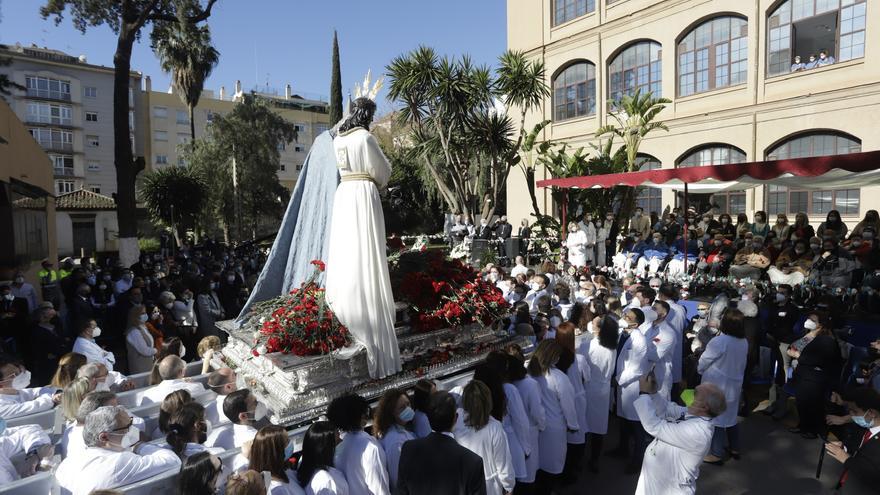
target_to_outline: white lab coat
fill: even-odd
[[[525,460],[526,474],[522,477],[517,477],[518,482],[531,483],[535,481],[536,472],[539,468],[540,457],[539,446],[539,436],[546,426],[546,420],[544,407],[542,403],[542,396],[540,386],[536,380],[529,375],[521,380],[513,382],[518,391],[528,418],[529,429],[528,442],[532,453]]]
[[[683,351],[684,332],[686,331],[688,324],[686,309],[681,305],[670,300],[666,301],[670,307],[670,311],[667,317],[667,321],[675,331],[676,342],[673,349],[672,366],[672,383],[678,383],[682,381]]]
[[[362,431],[343,433],[342,440],[336,447],[334,465],[343,472],[348,483],[351,495],[390,495],[388,474],[385,467],[387,463],[383,448],[375,438]]]
[[[571,265],[578,267],[582,267],[586,265],[587,257],[587,250],[586,246],[587,242],[587,234],[581,229],[569,233],[566,239],[566,246],[568,250],[568,260]]]
[[[520,264],[516,264],[512,269],[510,273],[510,276],[515,278],[520,275],[527,275],[528,271],[528,267],[525,267],[527,266]]]
[[[539,384],[546,418],[545,428],[539,435],[539,463],[540,469],[550,474],[558,474],[562,472],[567,450],[567,430],[579,430],[577,414],[574,401],[574,392],[571,383],[566,375],[556,368],[551,368],[549,373],[543,376],[534,377]]]
[[[459,409],[458,418],[453,433],[457,442],[483,458],[483,464],[487,495],[500,495],[511,492],[515,485],[515,475],[506,436],[502,423],[490,416],[489,421],[484,427],[478,430],[466,425],[468,414],[463,409]]]
[[[83,436],[84,426],[72,422],[67,425],[62,435],[61,444],[62,450],[61,454],[66,458],[67,457],[79,455],[85,451],[86,447]]]
[[[648,434],[655,437],[646,450],[635,495],[662,495],[693,494],[696,490],[696,481],[699,475],[699,469],[704,457],[708,453],[714,429],[710,418],[687,415],[687,408],[668,402],[657,395],[641,395],[634,404],[642,424]]]
[[[96,344],[94,340],[78,337],[75,341],[73,347],[72,352],[81,354],[85,356],[88,362],[91,362],[103,364],[109,371],[113,371],[116,363],[114,354],[110,351],[106,351]]]
[[[611,383],[615,370],[616,348],[609,349],[600,345],[597,337],[587,341],[586,349],[587,361],[590,371],[586,391],[588,401],[586,413],[586,432],[603,435],[607,433],[609,412],[611,401]]]
[[[505,382],[503,386],[506,398],[506,412],[503,418],[502,425],[506,434],[515,476],[518,480],[527,476],[526,457],[531,455],[532,445],[529,436],[529,420],[519,392],[515,385]]]
[[[188,381],[184,378],[179,379],[165,380],[156,385],[145,390],[141,396],[140,405],[145,405],[158,403],[162,403],[169,394],[178,390],[187,390],[194,397],[205,392],[205,388],[201,383]]]
[[[224,427],[214,429],[204,444],[210,447],[218,447],[227,450],[232,450],[240,447],[247,441],[253,440],[258,430],[250,425],[231,424]]]
[[[215,400],[206,405],[205,406],[205,418],[211,421],[212,426],[215,427],[226,425],[230,423],[230,421],[223,412],[223,404],[226,398],[226,395],[218,395]]]
[[[415,438],[415,436],[400,425],[395,424],[387,431],[380,441],[386,457],[386,467],[388,471],[389,479],[389,489],[393,492],[398,476],[398,470],[401,452],[403,444],[407,441]]]
[[[584,356],[575,353],[575,360],[568,369],[566,373],[572,386],[574,393],[574,402],[579,428],[577,432],[567,432],[567,443],[572,444],[581,444],[585,443],[585,437],[587,421],[587,403],[586,388],[587,384],[590,380],[590,370],[588,365]]]
[[[81,455],[66,458],[59,466],[55,475],[61,487],[61,494],[66,495],[86,495],[97,489],[111,489],[140,481],[166,471],[178,470],[181,462],[177,455],[171,451],[152,444],[144,444],[138,448],[138,453],[127,451],[118,452],[96,447],[89,447]]]
[[[586,260],[592,263],[594,260],[594,249],[597,242],[597,230],[594,223],[592,221],[585,223],[581,222],[580,225],[581,230],[585,233],[587,241],[586,244]]]
[[[671,389],[672,385],[674,349],[676,344],[676,333],[672,326],[664,320],[663,322],[653,325],[651,333],[653,345],[648,346],[650,351],[649,359],[654,367],[655,376],[658,386],[658,391],[665,399],[669,400],[671,395]]]
[[[637,421],[638,417],[633,404],[639,394],[638,379],[649,371],[648,350],[648,341],[645,334],[641,328],[636,328],[631,332],[622,349],[617,359],[616,374],[618,386],[617,407],[617,415],[631,421]]]
[[[532,315],[536,314],[537,310],[537,301],[540,297],[550,295],[547,288],[536,291],[531,290],[527,293],[524,299],[530,306],[530,311]]]
[[[7,420],[48,410],[53,408],[54,404],[52,396],[56,389],[49,387],[23,389],[14,394],[0,394],[0,417]]]
[[[413,420],[413,433],[416,438],[423,438],[430,434],[432,431],[427,415],[421,411],[416,411]]]
[[[343,473],[334,467],[328,467],[326,470],[322,469],[315,471],[305,490],[306,495],[349,495],[349,488],[347,482]]]
[[[714,425],[720,427],[731,427],[737,424],[737,415],[748,351],[748,344],[746,338],[737,338],[723,333],[710,340],[699,360],[697,370],[702,376],[702,383],[713,383],[724,392],[727,408],[725,412],[713,420]]]
[[[6,484],[20,479],[19,472],[13,464],[11,460],[15,455],[26,453],[40,446],[52,443],[48,436],[39,426],[33,425],[25,425],[23,426],[7,428],[0,437],[0,487]]]
[[[295,471],[289,469],[285,471],[285,473],[290,481],[287,483],[273,479],[271,480],[269,488],[269,495],[304,495],[305,491],[299,486]]]

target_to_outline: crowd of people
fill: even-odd
[[[836,60],[833,56],[829,55],[825,49],[819,51],[818,56],[814,53],[809,54],[807,62],[803,62],[801,55],[796,55],[790,69],[790,72],[798,72],[834,64]]]

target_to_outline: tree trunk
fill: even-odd
[[[191,140],[190,147],[193,148],[195,139],[196,138],[195,133],[194,110],[194,106],[189,106],[189,115],[191,135]]]
[[[137,209],[135,189],[135,181],[139,171],[134,162],[129,135],[128,116],[129,110],[130,68],[131,54],[136,32],[124,21],[120,27],[114,61],[114,94],[113,98],[114,157],[117,179],[116,205],[117,213],[120,261],[124,267],[132,266],[138,259],[140,254],[137,242]]]

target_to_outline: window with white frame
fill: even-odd
[[[180,144],[188,144],[191,140],[191,135],[187,133],[178,133],[177,136],[177,143]]]
[[[863,58],[865,51],[867,0],[786,0],[778,5],[768,16],[768,75],[773,76],[841,61]],[[811,55],[818,57],[823,50],[827,53],[826,60],[814,66],[796,68],[794,62],[797,55],[803,64],[809,64]]]
[[[95,112],[86,111],[85,114],[85,121],[88,122],[98,122],[98,114],[99,113]]]
[[[100,146],[99,137],[95,135],[87,135],[86,138],[86,142],[87,146],[92,147],[98,147]]]
[[[56,79],[38,76],[26,76],[26,82],[27,96],[71,101],[71,87],[70,82]]]
[[[92,192],[97,194],[101,194],[101,186],[97,184],[89,184],[88,186],[88,190]]]
[[[296,145],[295,148],[295,152],[300,153],[305,152],[305,146],[301,145]]]
[[[97,98],[97,89],[96,87],[92,87],[86,86],[88,87],[84,87],[84,96],[88,98]]]
[[[722,16],[704,22],[693,29],[679,42],[677,50],[678,62],[678,92],[680,96],[685,96],[746,83],[748,48],[748,25],[745,19],[729,16]]]
[[[55,183],[56,195],[64,194],[74,192],[75,188],[75,182],[71,180],[56,180]]]
[[[45,148],[66,151],[72,151],[73,132],[58,129],[38,128],[30,128],[29,132],[40,145]]]
[[[594,115],[596,111],[596,73],[594,64],[585,61],[573,63],[555,76],[553,83],[553,97],[554,121],[561,121],[582,116]]]
[[[156,155],[155,159],[155,163],[158,165],[167,165],[168,161],[167,159],[167,155]]]
[[[168,110],[167,107],[161,106],[154,106],[153,109],[153,117],[158,118],[167,118],[167,114]]]
[[[641,41],[630,45],[621,51],[608,65],[609,96],[612,101],[618,101],[625,95],[633,95],[637,89],[643,94],[652,93],[654,98],[662,97],[662,49],[659,43],[652,41]]]
[[[166,131],[160,131],[156,130],[158,131],[154,131],[154,140],[157,141],[166,141],[168,140],[168,136]]]
[[[96,161],[89,161],[87,165],[87,170],[90,172],[98,172],[101,170],[100,163]]]
[[[27,105],[27,121],[32,122],[61,125],[72,125],[72,107],[65,105],[54,104],[42,102],[29,102]]]
[[[789,213],[825,214],[832,209],[837,209],[843,215],[858,215],[860,204],[860,189],[807,191],[787,188],[782,186],[768,186],[767,203],[768,214]],[[818,131],[798,135],[785,140],[768,151],[766,155],[767,160],[802,158],[857,153],[861,151],[861,142],[856,138],[847,134]]]
[[[64,176],[74,176],[74,157],[71,155],[64,155],[50,154],[49,157],[53,164],[54,174]]]

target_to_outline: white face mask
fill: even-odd
[[[260,402],[258,402],[253,415],[253,421],[259,421],[263,419],[266,415],[268,411],[266,405]]]
[[[96,327],[92,329],[92,338],[97,338],[97,337],[101,336],[102,331],[100,327]]]
[[[131,425],[120,442],[120,446],[125,449],[129,449],[133,446],[139,441],[140,437],[140,433],[138,429],[133,425]]]
[[[26,389],[29,385],[31,380],[31,374],[28,370],[24,370],[17,375],[11,382],[11,387],[17,390],[22,390]]]
[[[415,412],[412,408],[408,406],[400,413],[398,417],[402,422],[407,423],[413,420]]]
[[[15,297],[14,294],[10,293],[4,296],[6,300],[11,301],[13,301]]]
[[[139,318],[142,323],[146,323],[147,322],[149,318],[147,314],[146,313],[142,313]]]
[[[536,291],[540,290],[540,285],[536,282],[531,282],[530,285],[531,290]]]
[[[804,329],[809,330],[811,331],[816,329],[817,327],[817,323],[816,321],[811,319],[807,319],[804,323]]]
[[[626,320],[622,319],[621,318],[618,322],[619,328],[622,330],[628,329],[629,328],[629,324]]]
[[[95,391],[110,391],[110,387],[109,383],[105,380],[106,381],[101,381],[96,383]]]
[[[186,353],[186,349],[184,345],[182,343],[180,346],[179,353],[179,357],[183,358]]]

